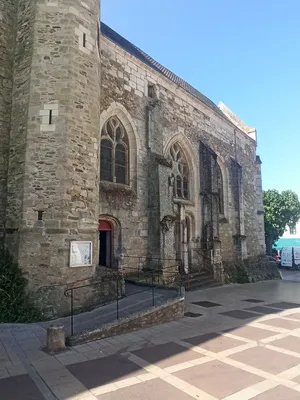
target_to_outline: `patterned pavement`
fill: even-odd
[[[300,284],[292,282],[267,282],[242,286],[236,285],[196,292],[188,295],[186,317],[182,320],[128,334],[93,342],[69,349],[53,358],[42,351],[45,333],[39,325],[23,326],[4,326],[0,328],[0,398],[12,400],[125,400],[163,400],[170,398],[177,400],[199,399],[204,400],[298,400],[300,396]]]

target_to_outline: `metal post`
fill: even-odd
[[[154,284],[154,273],[152,270],[152,295],[153,303],[153,307],[155,307],[155,299]]]
[[[119,275],[117,275],[117,321],[119,318]]]
[[[71,334],[73,337],[74,333],[74,300],[73,296],[74,298],[74,293],[73,293],[74,291],[72,287],[71,290]]]

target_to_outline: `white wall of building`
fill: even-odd
[[[299,220],[295,227],[292,227],[286,226],[285,232],[284,232],[283,236],[280,237],[283,239],[291,239],[300,238],[300,222]]]

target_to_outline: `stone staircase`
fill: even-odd
[[[186,276],[185,283],[185,287],[187,291],[192,291],[209,288],[221,286],[221,283],[220,283],[214,279],[214,277],[212,273],[204,269],[198,272],[191,272]]]

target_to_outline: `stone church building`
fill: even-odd
[[[0,240],[10,248],[24,270],[33,292],[43,293],[42,302],[58,311],[63,301],[63,288],[110,277],[110,271],[118,270],[125,273],[138,265],[143,267],[156,260],[161,270],[177,264],[182,274],[209,267],[216,280],[223,281],[223,264],[264,254],[264,236],[261,173],[261,162],[256,153],[256,130],[247,126],[223,103],[217,105],[162,65],[100,21],[100,0],[0,0]],[[76,244],[80,260],[84,248],[86,258],[72,267],[71,243]]]

